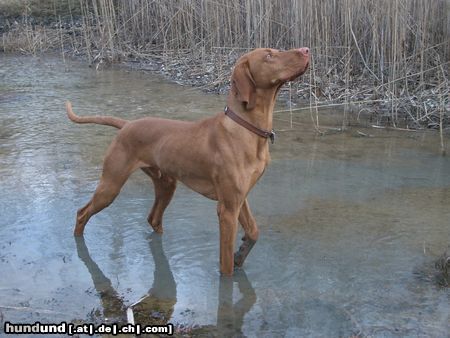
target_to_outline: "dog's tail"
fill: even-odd
[[[84,116],[82,117],[77,115],[73,112],[71,102],[66,100],[66,108],[67,114],[70,120],[76,123],[91,123],[111,126],[120,129],[129,121],[111,116]]]

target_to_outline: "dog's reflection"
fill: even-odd
[[[176,301],[176,284],[167,259],[164,252],[162,244],[162,235],[154,232],[149,237],[149,242],[150,250],[154,260],[155,264],[153,284],[148,293],[131,307],[133,316],[132,322],[144,325],[163,325],[169,322],[172,315]],[[130,320],[130,315],[128,319]]]
[[[217,315],[217,329],[219,336],[227,337],[230,336],[237,337],[244,336],[241,331],[245,314],[252,308],[256,301],[256,294],[251,284],[246,275],[244,270],[239,270],[234,273],[233,277],[222,276],[220,279],[219,290],[219,299]],[[233,303],[233,288],[235,281],[242,296],[234,305]]]
[[[75,238],[78,256],[85,264],[92,278],[95,289],[99,295],[103,306],[103,318],[106,320],[110,320],[114,322],[126,323],[126,307],[123,300],[112,286],[111,280],[107,278],[96,263],[91,257],[88,250],[83,237],[77,236]]]
[[[151,253],[155,263],[154,278],[152,286],[147,295],[131,306],[134,323],[139,323],[143,325],[162,325],[169,322],[173,313],[177,294],[175,281],[163,249],[161,235],[153,232],[148,240]],[[232,277],[220,276],[217,318],[217,327],[211,329],[218,332],[221,336],[235,335],[242,335],[241,330],[245,314],[250,310],[256,301],[256,294],[244,271],[239,269]],[[97,264],[91,257],[83,237],[75,237],[78,256],[86,266],[92,278],[94,286],[100,297],[103,308],[103,316],[112,322],[127,323],[127,307],[122,298],[113,287],[111,282],[103,273]],[[233,288],[235,282],[242,296],[240,300],[233,304]],[[203,331],[208,327],[198,327],[192,331],[198,330]]]

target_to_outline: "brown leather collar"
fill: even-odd
[[[270,138],[272,144],[274,143],[275,137],[275,133],[273,129],[270,131],[263,129],[259,128],[242,118],[231,110],[227,105],[224,110],[225,114],[226,115],[234,121],[245,128],[261,137],[266,138]]]

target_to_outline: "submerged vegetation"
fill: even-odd
[[[450,57],[450,4],[445,0],[326,0],[322,1],[304,0],[220,0],[216,1],[202,0],[131,0],[127,1],[107,0],[44,0],[0,0],[1,11],[9,14],[2,18],[2,51],[21,51],[25,53],[37,53],[54,48],[66,54],[84,55],[91,64],[102,65],[125,60],[152,63],[179,80],[204,86],[209,90],[219,91],[227,86],[231,66],[239,54],[256,47],[270,47],[284,49],[309,45],[312,51],[312,60],[310,69],[301,82],[289,86],[290,101],[306,100],[317,111],[313,118],[316,128],[320,131],[318,106],[343,105],[346,111],[354,111],[369,118],[373,124],[416,129],[425,127],[440,129],[441,135],[450,121],[448,68]],[[290,114],[297,111],[291,107]]]

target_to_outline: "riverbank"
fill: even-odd
[[[165,13],[148,7],[130,8],[127,3],[116,7],[108,0],[99,1],[98,7],[91,7],[88,2],[82,1],[76,6],[68,0],[50,15],[51,7],[39,7],[32,1],[28,12],[19,15],[20,11],[9,11],[16,14],[0,18],[1,48],[4,52],[17,52],[34,55],[49,52],[59,52],[62,58],[77,57],[87,61],[91,67],[99,71],[114,64],[120,64],[136,70],[157,71],[169,79],[183,85],[195,86],[206,92],[223,94],[228,91],[231,70],[237,58],[251,48],[238,43],[213,44],[211,36],[192,35],[195,29],[189,26],[180,28],[185,21],[164,23],[173,9],[168,6]],[[322,47],[320,37],[312,36],[309,42],[299,41],[296,36],[285,45],[299,42],[311,46],[312,56],[310,70],[298,81],[286,85],[280,94],[283,110],[296,113],[305,106],[309,109],[339,107],[346,111],[339,125],[344,127],[352,121],[362,121],[373,126],[409,129],[438,129],[442,134],[450,131],[449,80],[449,62],[445,59],[449,43],[438,39],[443,33],[439,25],[435,27],[437,39],[432,46],[428,40],[413,40],[414,36],[399,33],[405,45],[392,44],[399,48],[398,55],[390,50],[374,35],[371,41],[366,42],[363,32],[349,25],[348,38],[336,47],[329,41]],[[409,19],[411,14],[420,15],[420,9],[413,8],[403,11],[393,8],[395,14]],[[440,1],[434,0],[426,12],[428,16],[439,10]],[[363,7],[357,9],[361,15],[377,13],[375,9]],[[179,11],[193,21],[196,14],[188,8]],[[320,113],[314,119],[316,130],[320,125]],[[279,42],[271,43],[269,38],[269,46],[284,46]],[[417,44],[414,48],[405,44],[410,40]],[[345,20],[342,24],[347,25],[352,21]],[[36,14],[37,8],[43,10]],[[138,13],[143,15],[136,19]]]

